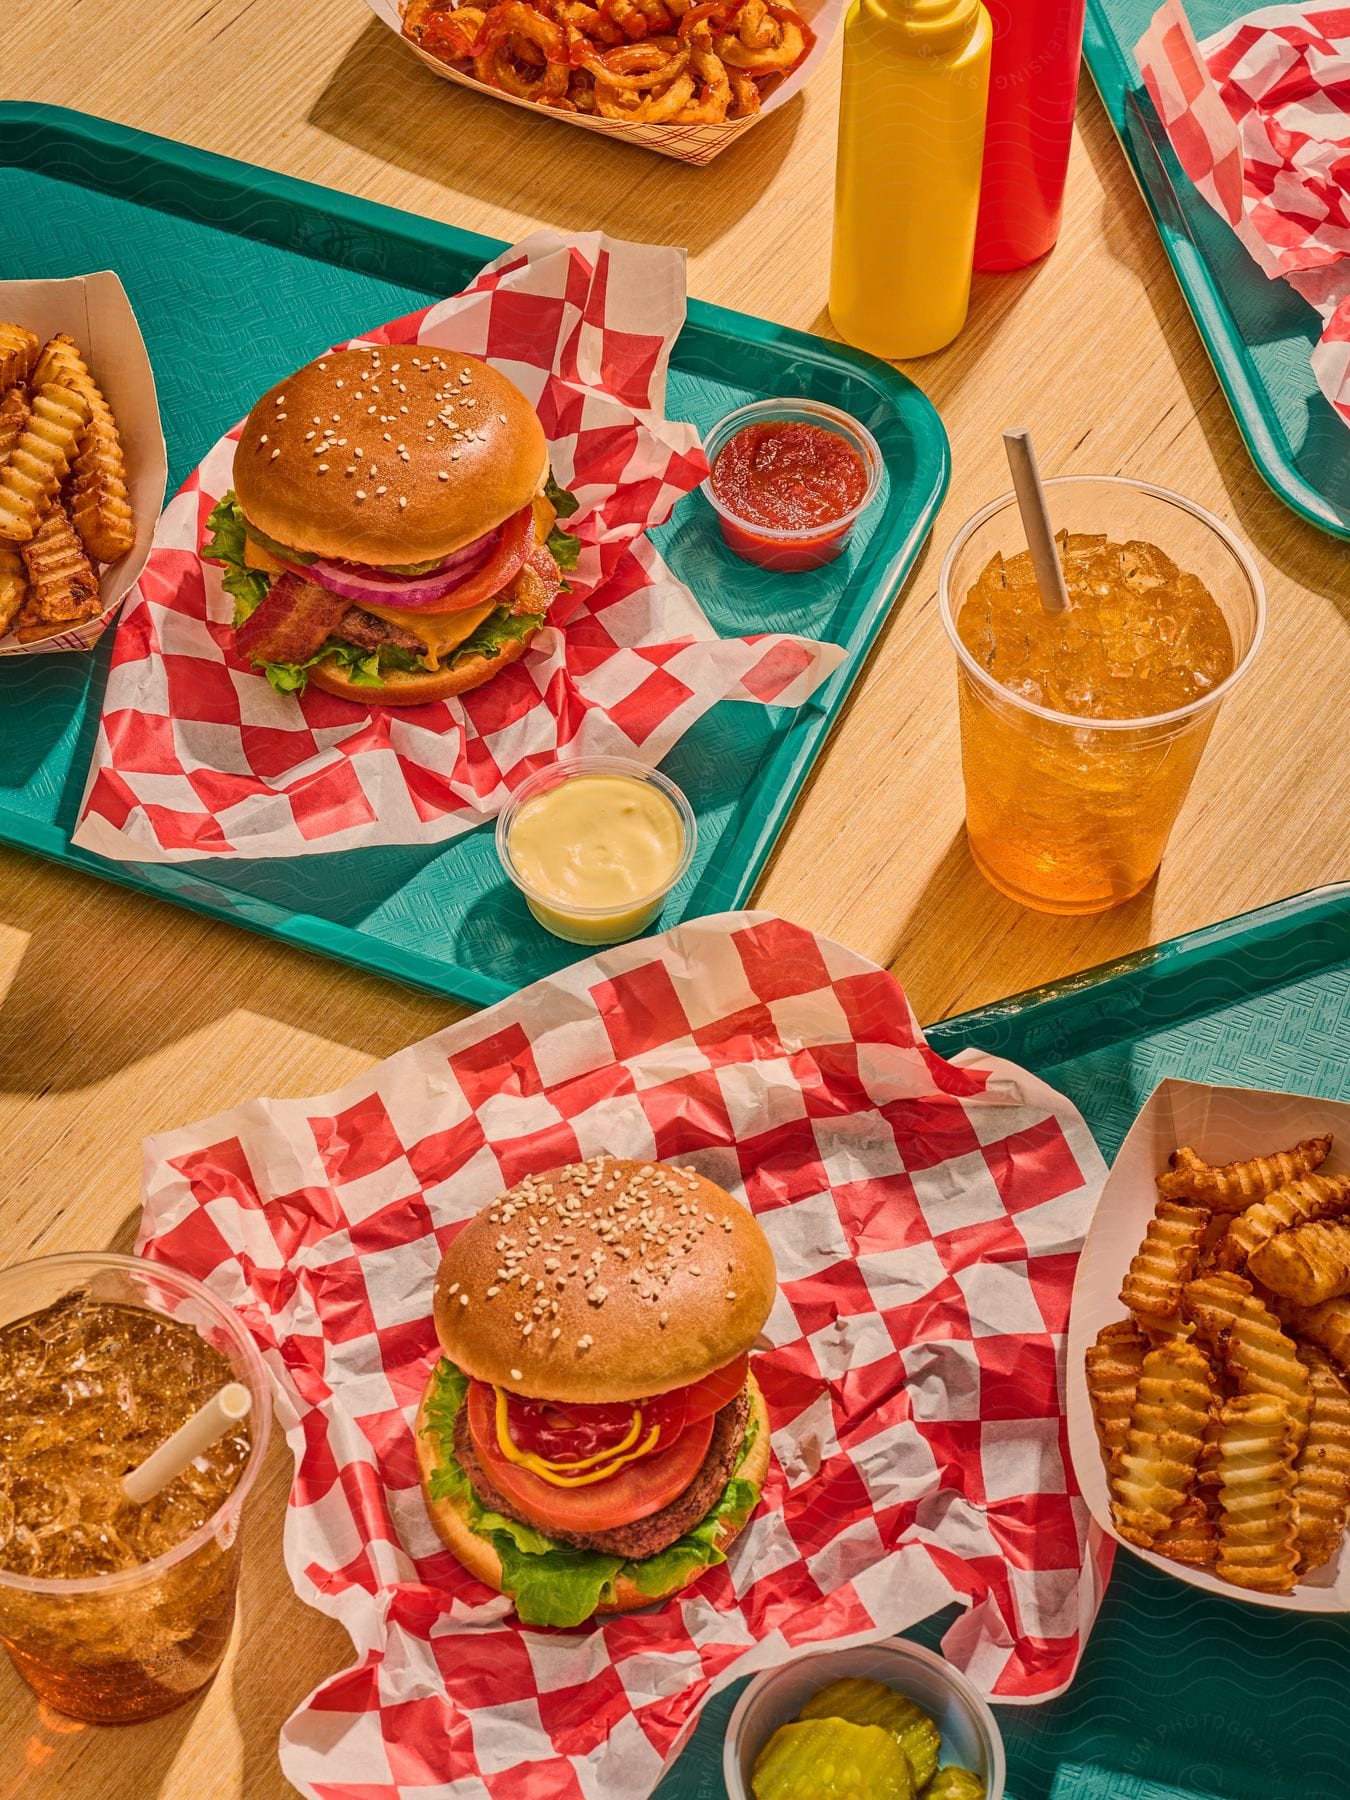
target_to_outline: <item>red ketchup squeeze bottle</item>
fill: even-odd
[[[973,267],[981,272],[1007,272],[1035,262],[1053,247],[1059,231],[1074,116],[1084,23],[1085,0],[985,0],[994,33],[981,193]]]

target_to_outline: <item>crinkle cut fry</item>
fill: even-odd
[[[0,541],[0,637],[6,634],[24,602],[28,589],[27,573],[20,548]]]
[[[36,334],[15,323],[0,322],[0,393],[28,381],[38,354],[40,341]]]
[[[1184,1307],[1244,1394],[1267,1394],[1286,1403],[1295,1436],[1295,1449],[1301,1446],[1307,1429],[1310,1407],[1307,1372],[1298,1359],[1294,1343],[1281,1328],[1279,1320],[1243,1277],[1220,1271],[1200,1277],[1185,1286]]]
[[[62,505],[52,505],[34,537],[21,549],[29,581],[29,594],[15,622],[15,633],[22,643],[55,635],[100,614],[102,607],[99,579]]]
[[[5,461],[22,435],[28,423],[31,411],[25,390],[21,387],[15,386],[10,388],[0,400],[0,464]]]
[[[1193,1485],[1214,1400],[1213,1376],[1209,1360],[1196,1345],[1177,1340],[1149,1351],[1144,1359],[1126,1439],[1109,1472],[1113,1525],[1124,1539],[1147,1548],[1172,1522]]]
[[[1202,1497],[1193,1493],[1184,1502],[1166,1529],[1155,1537],[1152,1547],[1156,1553],[1170,1560],[1196,1567],[1213,1565],[1218,1552],[1218,1533]]]
[[[1218,1439],[1219,1513],[1219,1550],[1215,1566],[1218,1576],[1240,1587],[1272,1593],[1287,1593],[1293,1588],[1297,1565],[1292,1422],[1286,1403],[1268,1394],[1247,1394],[1228,1399],[1222,1406]]]
[[[89,418],[80,437],[73,460],[67,505],[77,531],[89,552],[99,562],[113,562],[135,546],[135,521],[129,501],[124,453],[113,413],[73,339],[60,333],[43,347],[34,374],[34,383],[54,382],[82,395],[89,408]]]
[[[1109,1465],[1125,1444],[1143,1362],[1149,1346],[1133,1321],[1127,1319],[1103,1327],[1085,1353],[1085,1369],[1088,1390],[1100,1443]]]
[[[1145,1236],[1131,1263],[1119,1296],[1122,1303],[1138,1317],[1166,1318],[1179,1312],[1183,1287],[1194,1273],[1209,1218],[1207,1208],[1162,1198],[1157,1204]]]
[[[1304,1308],[1285,1301],[1276,1301],[1279,1318],[1301,1339],[1308,1340],[1326,1350],[1343,1375],[1350,1377],[1350,1298],[1342,1297],[1323,1302],[1314,1307]]]
[[[1294,1497],[1297,1522],[1297,1544],[1301,1570],[1308,1571],[1324,1566],[1335,1554],[1344,1535],[1350,1504],[1350,1394],[1326,1352],[1314,1345],[1300,1345],[1299,1356],[1309,1374],[1312,1407],[1309,1430],[1295,1463]]]
[[[1215,1248],[1215,1263],[1218,1268],[1241,1272],[1252,1254],[1278,1233],[1318,1219],[1336,1216],[1350,1209],[1350,1176],[1315,1174],[1291,1182],[1239,1214],[1229,1217],[1226,1232]]]
[[[80,435],[90,413],[83,395],[50,382],[33,393],[29,422],[0,468],[0,539],[23,544],[33,537],[65,478]]]
[[[1313,1306],[1350,1292],[1350,1225],[1343,1220],[1325,1219],[1306,1223],[1272,1237],[1252,1254],[1248,1263],[1249,1272],[1275,1294],[1304,1306]]]
[[[1330,1134],[1303,1140],[1291,1149],[1217,1166],[1206,1164],[1190,1146],[1180,1146],[1171,1156],[1169,1170],[1157,1178],[1158,1191],[1166,1198],[1198,1200],[1218,1212],[1239,1212],[1278,1189],[1316,1170],[1329,1154],[1332,1141]]]

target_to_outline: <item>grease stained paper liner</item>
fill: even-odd
[[[1144,80],[1181,164],[1203,198],[1225,219],[1267,277],[1285,279],[1322,316],[1326,327],[1310,361],[1318,385],[1343,422],[1350,426],[1350,104],[1350,6],[1273,6],[1250,13],[1198,45],[1180,0],[1166,0],[1135,50]]]
[[[138,325],[122,283],[110,270],[69,278],[0,281],[0,320],[18,323],[45,340],[63,331],[75,340],[115,415],[127,468],[128,494],[136,522],[136,541],[131,551],[99,572],[103,613],[71,630],[31,643],[20,643],[12,632],[0,636],[0,656],[90,649],[100,639],[124,597],[145,568],[164,495],[167,474],[166,455],[152,369]]]
[[[721,123],[651,123],[616,120],[564,111],[505,93],[453,68],[401,35],[402,6],[395,0],[366,0],[372,11],[395,32],[417,58],[441,78],[559,123],[595,132],[695,165],[705,165],[757,123],[789,102],[822,65],[844,11],[844,0],[804,0],[796,9],[813,30],[816,40],[799,66],[765,97],[758,112],[750,117]]]
[[[1103,1326],[1127,1315],[1119,1297],[1121,1285],[1158,1201],[1155,1179],[1179,1144],[1191,1144],[1207,1162],[1218,1164],[1286,1148],[1307,1137],[1331,1131],[1336,1139],[1322,1173],[1350,1171],[1350,1104],[1295,1094],[1206,1085],[1168,1078],[1155,1089],[1121,1146],[1091,1225],[1075,1281],[1067,1347],[1069,1443],[1075,1477],[1100,1529],[1124,1545],[1112,1527],[1107,1483],[1083,1373],[1085,1352]],[[1202,1569],[1190,1568],[1126,1543],[1131,1552],[1180,1581],[1241,1603],[1304,1613],[1350,1611],[1350,1556],[1343,1545],[1335,1560],[1303,1578],[1288,1596],[1243,1590]]]
[[[686,310],[683,253],[588,235],[571,241],[541,230],[488,265],[465,292],[352,341],[450,347],[486,359],[523,389],[543,421],[555,477],[581,504],[566,526],[583,540],[579,563],[525,657],[470,694],[407,710],[357,706],[311,687],[302,698],[279,694],[239,656],[219,569],[199,557],[213,504],[229,487],[238,428],[215,446],[164,512],[149,563],[120,626],[75,844],[113,859],[162,862],[221,856],[272,857],[451,838],[492,816],[533,769],[558,758],[611,753],[655,765],[700,716],[724,698],[796,706],[844,660],[840,647],[785,634],[721,641],[691,592],[675,579],[645,535],[707,472],[696,428],[663,418],[668,358]]]
[[[1084,1122],[1066,1099],[1012,1064],[972,1053],[953,1064],[930,1052],[893,977],[855,953],[766,914],[710,917],[588,960],[396,1055],[337,1093],[308,1100],[262,1101],[147,1142],[142,1253],[191,1271],[243,1314],[279,1384],[278,1412],[296,1459],[285,1554],[297,1594],[348,1629],[358,1658],[314,1693],[283,1729],[282,1768],[301,1792],[327,1800],[406,1800],[433,1793],[521,1800],[637,1800],[652,1789],[712,1691],[810,1644],[889,1637],[955,1600],[963,1609],[943,1647],[985,1692],[1010,1702],[1043,1700],[1069,1684],[1096,1611],[1112,1550],[1092,1527],[1065,1460],[1061,1359],[1073,1269],[1105,1168]],[[773,1461],[762,1502],[725,1562],[667,1605],[561,1632],[527,1628],[441,1546],[421,1501],[411,1423],[437,1347],[431,1315],[432,1278],[457,1226],[526,1174],[601,1152],[694,1166],[754,1209],[775,1253],[780,1290],[755,1366],[771,1417]]]

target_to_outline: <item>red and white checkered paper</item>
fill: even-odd
[[[543,421],[556,479],[581,502],[568,527],[583,540],[579,564],[526,655],[476,692],[407,711],[356,705],[312,689],[301,698],[280,695],[235,651],[231,598],[222,591],[219,570],[199,558],[209,511],[229,486],[237,429],[215,446],[162,515],[151,557],[118,626],[103,712],[75,842],[110,859],[156,862],[227,856],[273,857],[452,838],[496,813],[530,772],[559,757],[615,753],[655,765],[702,714],[722,699],[798,705],[843,661],[842,648],[780,633],[722,641],[690,591],[674,578],[645,535],[707,472],[697,430],[663,417],[668,359],[686,312],[683,252],[589,235],[568,239],[541,229],[486,267],[464,293],[352,341],[446,346],[484,358],[523,389]]]
[[[1342,0],[1328,6],[1276,6],[1254,11],[1198,45],[1180,0],[1165,0],[1135,51],[1145,82],[1183,168],[1207,202],[1226,219],[1266,276],[1285,279],[1321,314],[1326,326],[1310,362],[1319,386],[1345,424],[1350,425],[1350,6]]]
[[[192,1271],[243,1314],[278,1380],[280,1417],[297,1460],[285,1555],[297,1593],[349,1630],[357,1661],[321,1686],[283,1728],[282,1769],[311,1800],[642,1800],[714,1690],[814,1643],[885,1638],[956,1600],[964,1608],[943,1646],[986,1692],[1009,1702],[1044,1700],[1070,1682],[1111,1563],[1069,1472],[1060,1365],[1076,1258],[1106,1172],[1085,1124],[1067,1100],[1015,1066],[973,1052],[951,1064],[928,1050],[898,984],[867,959],[768,914],[708,918],[592,958],[400,1053],[331,1096],[265,1101],[147,1142],[142,1253]],[[527,1173],[600,1152],[692,1164],[753,1207],[776,1256],[780,1291],[755,1368],[772,1420],[773,1464],[761,1505],[724,1564],[672,1603],[565,1632],[520,1627],[505,1598],[480,1586],[439,1543],[420,1499],[411,1423],[437,1345],[429,1308],[436,1265],[461,1223]]]

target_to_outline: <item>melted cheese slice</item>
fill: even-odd
[[[244,566],[272,574],[280,574],[285,572],[284,565],[246,534],[244,541]]]
[[[462,644],[499,605],[498,599],[491,599],[482,605],[451,613],[438,614],[378,605],[365,601],[359,602],[361,609],[409,632],[426,646],[427,666],[433,671],[439,667],[442,660]]]

